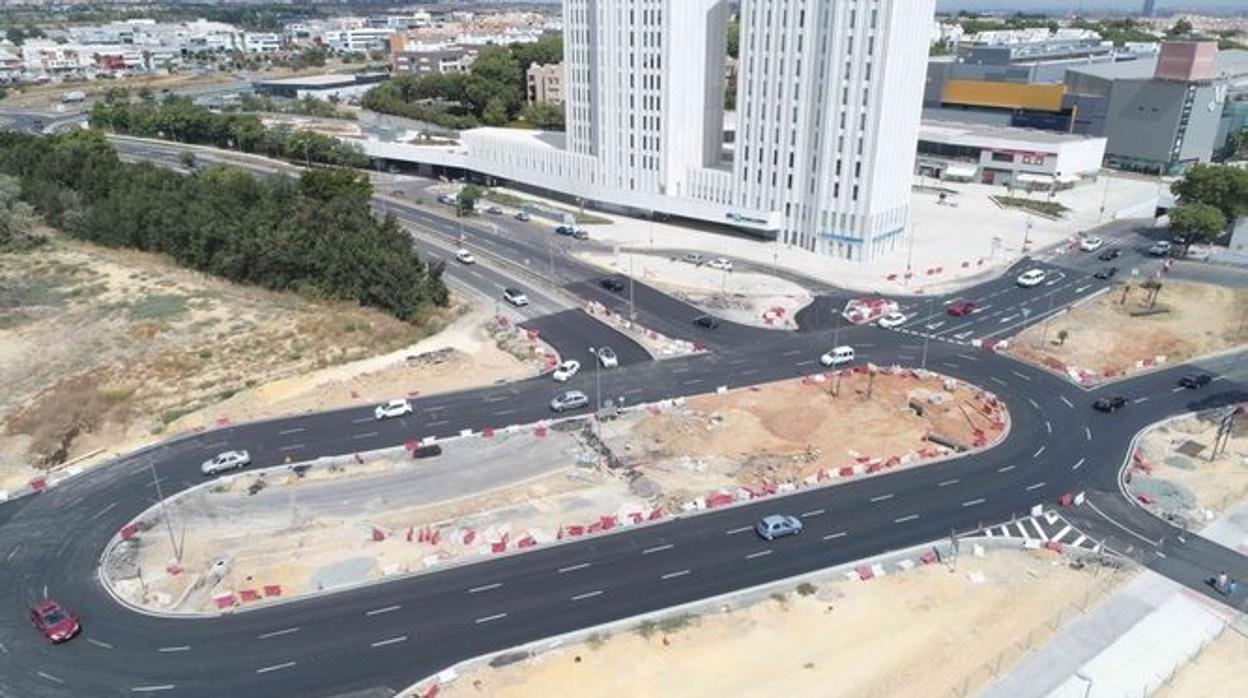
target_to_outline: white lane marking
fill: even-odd
[[[979,358],[972,355],[965,354],[959,353],[957,356],[966,360],[976,362],[980,360]]]
[[[406,635],[402,636],[399,636],[371,643],[371,647],[375,648],[404,642],[408,639]]]
[[[1075,470],[1079,469],[1084,463],[1085,462],[1085,458],[1080,458],[1078,462],[1077,462],[1071,467],[1072,471]]]
[[[667,550],[672,548],[675,546],[672,544],[666,544],[642,550],[642,554],[646,555]]]
[[[1068,406],[1068,407],[1073,409],[1074,405],[1073,404],[1069,399],[1064,396],[1060,396],[1059,399]]]
[[[1047,419],[1045,423],[1047,433],[1051,434],[1053,433],[1052,426],[1051,422]]]
[[[961,480],[955,478],[938,483],[938,487],[943,487],[956,484]]]
[[[813,358],[805,361],[799,362],[794,365],[800,367],[812,365],[816,362]]]
[[[19,544],[10,551],[6,557],[6,562],[11,562],[13,558],[14,558],[21,548],[21,544]]]
[[[808,518],[820,515],[825,513],[826,509],[817,509],[800,514],[801,518]]]
[[[255,670],[257,674],[261,674],[290,668],[296,665],[296,661],[292,661],[265,667]]]
[[[679,571],[665,574],[659,578],[665,580],[676,578],[689,574],[690,570],[687,569]]]
[[[1030,377],[1020,372],[1011,370],[1011,373],[1023,380],[1028,382],[1032,381]]]
[[[786,357],[790,357],[795,356],[801,354],[803,350],[799,349],[793,349],[795,350],[790,350],[782,353],[782,356]]]
[[[97,640],[93,638],[87,638],[87,642],[96,646],[101,647],[107,649],[113,649],[113,645]]]
[[[1006,465],[1008,466],[1003,466],[997,469],[997,472],[1002,473],[1007,472],[1014,469],[1016,467],[1013,465]]]
[[[842,532],[838,532],[826,535],[822,537],[822,540],[830,540],[846,536],[846,532]]]
[[[753,559],[772,554],[772,550],[768,549],[746,555],[744,559]]]
[[[369,433],[357,434],[354,435],[350,438],[356,439],[360,439],[376,437],[378,434],[378,432],[367,432]]]
[[[36,671],[37,675],[54,682],[63,684],[64,680],[52,675],[46,673],[42,671]]]
[[[295,444],[293,445],[285,446],[279,448],[279,451],[286,451],[295,450],[299,449],[304,448],[304,444]]]
[[[590,567],[592,563],[581,563],[579,564],[557,569],[557,573],[561,574],[582,569]]]
[[[1039,405],[1034,399],[1029,397],[1028,401],[1034,409],[1040,409]]]
[[[1141,397],[1134,400],[1133,399],[1133,404],[1137,404],[1142,403],[1148,400],[1150,398],[1147,396],[1143,397]]]
[[[1031,485],[1025,488],[1028,492],[1045,486],[1046,483],[1040,482]]]
[[[485,585],[472,588],[467,591],[468,594],[474,594],[495,589],[500,587],[503,585],[500,583],[493,583]]]
[[[371,422],[376,421],[375,417],[367,417],[365,418],[359,418],[351,420],[351,423],[355,424],[359,424]]]
[[[1033,454],[1033,459],[1038,457],[1046,450],[1047,446],[1043,445]]]
[[[724,531],[728,535],[733,535],[744,532],[752,530],[753,526],[744,526]]]
[[[1181,392],[1187,389],[1182,386],[1178,386],[1178,387],[1173,388],[1171,392],[1175,393]]]
[[[189,646],[170,646],[160,648],[156,651],[163,653],[168,653],[189,651],[192,648]]]
[[[978,505],[983,503],[987,500],[983,498],[977,498],[979,499],[970,500],[962,503],[962,507],[969,507]]]
[[[915,520],[919,518],[919,514],[913,514],[895,519],[894,522],[895,524],[899,524]]]
[[[129,690],[134,693],[144,693],[165,691],[174,689],[176,685],[170,684],[158,685],[134,687]]]
[[[494,414],[497,416],[502,416],[515,413],[519,411],[517,407],[512,409],[509,409],[497,411]]]
[[[393,605],[385,607],[371,610],[365,612],[365,616],[372,616],[379,615],[395,611],[400,609],[402,605]]]
[[[92,520],[97,519],[112,509],[117,506],[117,502],[113,502],[103,509],[92,516]]]
[[[1085,431],[1086,439],[1091,442],[1092,437],[1092,433],[1090,429],[1090,427],[1085,426]]]
[[[690,379],[682,382],[682,385],[689,386],[699,384],[705,381],[701,378],[696,378],[694,379]]]
[[[1090,508],[1107,521],[1117,527],[1141,540],[1154,546],[1158,546],[1160,542],[1151,540],[1120,523],[1111,518],[1099,509],[1095,505],[1090,499],[1086,501]]]
[[[1007,384],[1005,381],[995,376],[990,377],[990,381],[991,380],[999,384],[999,385],[1006,386]]]
[[[435,427],[444,425],[449,424],[449,420],[441,420],[437,421],[429,422],[427,426],[430,427]]]
[[[1162,551],[1158,550],[1154,551],[1156,555],[1164,559],[1166,558],[1166,556]]]
[[[692,369],[688,366],[679,366],[672,369],[672,372],[678,374],[687,372]]]
[[[500,613],[493,615],[479,618],[474,621],[475,624],[480,624],[489,622],[507,617],[507,613]]]
[[[262,634],[258,636],[258,639],[268,639],[273,637],[277,637],[298,632],[301,629],[298,627],[293,627]]]
[[[300,428],[295,428],[278,431],[279,435],[289,435],[305,431],[305,428],[299,427]]]
[[[571,601],[579,601],[595,597],[604,593],[600,590],[596,590],[594,591],[576,595],[571,597]]]
[[[870,502],[875,503],[893,498],[895,494],[888,494],[877,496],[870,499]]]

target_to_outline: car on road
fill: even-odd
[[[576,390],[570,390],[558,394],[552,400],[550,404],[552,411],[559,413],[569,410],[581,408],[588,404],[588,397],[582,391]]]
[[[577,374],[581,367],[580,362],[572,359],[562,361],[552,372],[553,379],[557,382],[565,382]]]
[[[30,619],[35,628],[50,642],[54,644],[62,643],[71,639],[81,631],[81,623],[75,615],[56,601],[51,599],[44,599],[30,609]]]
[[[906,315],[900,312],[893,311],[880,318],[877,323],[879,327],[887,329],[895,328],[905,323],[908,319]]]
[[[851,346],[843,345],[835,347],[833,350],[824,354],[820,357],[820,363],[826,367],[832,367],[844,365],[853,362],[855,358],[855,354],[854,350]]]
[[[1172,247],[1172,243],[1168,241],[1157,241],[1150,246],[1147,251],[1149,255],[1159,257],[1164,257],[1170,254]]]
[[[555,227],[555,233],[561,235],[567,236],[571,236],[575,234],[575,229],[572,225],[562,224]]]
[[[724,258],[716,258],[707,262],[707,266],[713,269],[725,271],[732,271],[733,267],[733,263],[729,260]]]
[[[244,450],[232,450],[223,452],[201,464],[201,473],[206,476],[214,475],[225,471],[243,468],[252,462],[248,452]]]
[[[613,368],[618,367],[618,357],[612,348],[608,346],[604,346],[599,348],[596,353],[600,365],[604,368]]]
[[[491,205],[485,209],[485,213],[492,215],[502,215],[504,212],[502,208],[496,205]]]
[[[447,194],[442,194],[437,197],[437,201],[442,204],[449,205],[454,205],[456,201],[455,197]]]
[[[575,228],[572,233],[572,237],[577,240],[588,240],[589,236],[588,231],[582,228]]]
[[[720,323],[718,318],[712,315],[706,314],[697,316],[693,320],[694,324],[700,327],[711,330],[717,329]]]
[[[456,253],[456,260],[462,264],[468,265],[475,264],[476,260],[474,255],[469,250],[461,248]]]
[[[1121,252],[1120,248],[1109,248],[1104,250],[1098,255],[1098,259],[1102,261],[1112,261],[1120,256]]]
[[[1045,271],[1041,269],[1030,269],[1021,274],[1016,281],[1020,287],[1028,288],[1037,286],[1044,282],[1047,276]]]
[[[800,533],[804,527],[797,517],[787,515],[773,514],[764,517],[754,525],[755,530],[758,536],[764,540],[771,541],[775,539]]]
[[[975,311],[978,307],[977,301],[967,299],[960,299],[950,302],[946,307],[946,313],[951,316],[956,317],[960,317],[968,315]]]
[[[1097,236],[1088,236],[1081,239],[1079,246],[1082,251],[1087,252],[1091,252],[1095,251],[1103,246],[1104,240]]]
[[[524,211],[519,211],[514,215],[514,219],[518,221],[525,222],[531,220],[530,214]]]
[[[519,307],[528,306],[529,301],[526,294],[520,290],[513,287],[506,287],[503,292],[503,299],[514,306]]]
[[[1101,280],[1108,280],[1114,277],[1118,271],[1117,266],[1109,266],[1099,270],[1093,274],[1094,278]]]
[[[413,413],[413,408],[410,402],[405,399],[394,399],[376,407],[375,410],[375,418],[378,420],[389,418],[399,417]]]
[[[612,292],[619,293],[625,289],[625,284],[623,280],[617,277],[606,277],[600,280],[600,285],[605,289]]]
[[[1114,412],[1124,407],[1127,403],[1127,399],[1125,396],[1118,395],[1114,396],[1108,396],[1097,399],[1092,405],[1094,409],[1101,412],[1110,413]]]
[[[706,262],[705,258],[701,254],[693,253],[687,253],[682,257],[682,261],[692,264],[696,266],[700,266]]]
[[[1190,389],[1198,389],[1209,385],[1212,381],[1212,375],[1204,373],[1195,373],[1182,376],[1179,381],[1179,386]]]

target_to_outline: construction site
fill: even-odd
[[[145,514],[119,534],[102,565],[110,588],[127,603],[172,613],[210,612],[421,571],[712,509],[804,488],[826,486],[900,468],[914,467],[994,445],[1010,428],[1004,404],[980,389],[931,372],[899,370],[852,370],[633,408],[605,421],[577,419],[494,430],[429,444],[410,453],[401,448],[223,477],[191,490]]]

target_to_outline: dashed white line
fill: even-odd
[[[790,357],[798,355],[802,353],[802,350],[798,349],[793,349],[795,350],[790,350],[782,353],[782,356],[786,357]]]
[[[1174,393],[1182,392],[1182,391],[1186,390],[1186,388],[1182,386],[1178,386],[1178,387],[1173,388],[1171,392]]]
[[[985,503],[986,499],[982,498],[977,499],[971,500],[962,503],[962,507],[970,507]]]
[[[1148,396],[1144,396],[1136,399],[1132,401],[1134,403],[1132,404],[1137,404],[1142,403],[1148,400],[1149,398]]]
[[[596,590],[594,591],[576,595],[571,597],[571,601],[579,601],[595,597],[604,593],[600,590]]]
[[[1045,451],[1047,447],[1046,445],[1042,445],[1033,455],[1033,459],[1038,457]]]
[[[359,418],[351,420],[351,423],[355,424],[359,424],[371,422],[376,421],[374,417],[366,417],[364,418]]]
[[[113,502],[103,509],[92,516],[92,520],[97,519],[105,514],[112,509],[117,506],[117,502]]]
[[[301,432],[305,431],[305,428],[299,427],[300,428],[295,428],[278,431],[279,435],[290,435]]]
[[[503,585],[500,583],[493,583],[472,588],[467,591],[468,594],[474,594],[499,588]]]
[[[166,691],[175,689],[175,685],[171,684],[164,685],[158,685],[134,687],[129,690],[134,693],[145,693]]]
[[[744,526],[724,531],[728,535],[733,535],[744,532],[752,530],[753,526]]]
[[[871,498],[870,501],[871,503],[875,503],[887,500],[893,498],[894,494],[890,493],[890,494],[881,495]]]
[[[826,541],[846,536],[846,532],[842,531],[843,532],[838,532],[826,535],[821,538]]]
[[[1003,466],[997,469],[997,472],[1002,473],[1007,472],[1014,469],[1017,466],[1011,465],[1006,465],[1008,466]]]
[[[295,450],[299,449],[304,448],[304,444],[293,444],[295,445],[284,446],[279,448],[279,451],[286,451]]]
[[[1046,482],[1039,482],[1029,486],[1025,488],[1028,492],[1045,486]]]
[[[394,605],[371,610],[365,612],[365,616],[374,616],[392,612],[401,609],[401,605]]]
[[[682,382],[682,385],[689,386],[699,384],[705,381],[701,378],[696,378],[694,379],[690,379]]]
[[[1068,408],[1072,408],[1073,410],[1074,405],[1069,399],[1064,396],[1060,396],[1059,398],[1062,402],[1066,404]]]
[[[449,420],[441,420],[437,421],[429,422],[427,426],[430,427],[435,427],[444,425],[449,424]]]
[[[664,545],[657,546],[643,550],[641,554],[646,555],[667,550],[672,548],[675,546],[672,544],[666,544]]]
[[[895,519],[893,523],[898,524],[904,523],[915,520],[919,518],[919,514],[912,514],[906,516]]]
[[[999,385],[1006,386],[1007,384],[1005,381],[995,376],[990,377],[990,381],[991,380],[999,384]]]
[[[687,570],[682,570],[665,574],[660,577],[660,579],[666,580],[680,577],[689,574],[691,570],[685,569]]]
[[[1046,420],[1045,424],[1047,433],[1051,434],[1053,433],[1051,421],[1047,420]]]
[[[52,675],[46,673],[42,671],[36,671],[37,675],[54,682],[63,684],[64,680]]]
[[[824,509],[817,509],[800,514],[801,518],[808,518],[820,515],[825,513],[827,511]]]
[[[805,361],[799,362],[794,365],[800,367],[812,365],[816,362],[813,358]]]
[[[938,483],[938,487],[944,487],[956,484],[961,481],[956,478],[954,479],[946,480]]]
[[[1030,377],[1020,372],[1011,370],[1011,373],[1021,379],[1027,382],[1031,381]]]
[[[1072,466],[1071,470],[1078,470],[1084,463],[1086,458],[1081,458]]]
[[[512,409],[509,409],[497,411],[494,414],[497,416],[503,416],[509,414],[515,413],[519,411],[517,407]]]
[[[6,557],[6,562],[11,562],[12,560],[20,550],[22,546],[19,544],[10,551]]]
[[[301,629],[298,626],[262,634],[258,636],[258,639],[266,639],[296,633]]]
[[[1028,401],[1034,409],[1040,409],[1040,407],[1036,400],[1032,398],[1027,398]]]
[[[371,643],[371,647],[375,648],[404,642],[409,638],[405,635],[391,638]]]
[[[367,432],[369,433],[357,434],[354,435],[350,438],[356,439],[360,439],[376,437],[378,434],[378,432]]]
[[[296,666],[297,662],[293,661],[280,664],[264,667],[256,670],[257,675],[290,668]]]
[[[169,653],[189,651],[192,648],[189,646],[170,646],[160,648],[156,651],[163,653]]]
[[[113,645],[97,640],[93,638],[86,638],[87,642],[96,646],[107,649],[113,649]]]
[[[557,569],[557,573],[561,574],[578,570],[590,567],[592,563],[581,563],[579,564]]]
[[[480,624],[490,622],[501,619],[506,617],[508,615],[505,613],[496,614],[476,619],[474,622],[476,624]]]
[[[753,559],[772,554],[772,550],[768,549],[748,554],[745,557],[745,559]]]
[[[1089,441],[1093,440],[1092,439],[1092,433],[1090,429],[1090,427],[1085,426],[1085,431],[1086,439]]]

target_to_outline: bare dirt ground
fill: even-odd
[[[1198,528],[1248,497],[1248,418],[1242,416],[1235,421],[1229,441],[1216,458],[1210,459],[1221,416],[1220,412],[1179,419],[1154,428],[1144,437],[1129,469],[1128,489],[1137,500],[1162,515]]]
[[[1024,331],[1013,342],[1009,351],[1022,358],[1068,374],[1078,381],[1094,382],[1146,369],[1157,363],[1174,363],[1248,343],[1248,289],[1238,289],[1188,282],[1163,280],[1163,286],[1157,298],[1153,314],[1149,314],[1149,291],[1134,283],[1125,295],[1122,287],[1116,287],[1089,302]],[[1069,333],[1063,342],[1058,335],[1063,331]]]
[[[1152,698],[1205,698],[1209,696],[1219,696],[1248,695],[1248,675],[1243,671],[1248,664],[1248,638],[1233,628],[1227,628],[1205,651],[1179,671],[1171,681],[1169,686],[1163,686],[1152,694]]]
[[[6,389],[0,399],[0,489],[11,489],[65,462],[105,449],[93,459],[151,438],[228,419],[250,418],[393,397],[394,385],[409,391],[431,392],[524,375],[536,370],[536,363],[518,359],[497,348],[480,325],[481,317],[470,313],[441,346],[420,340],[451,323],[462,310],[438,311],[412,325],[354,305],[310,302],[297,296],[244,287],[176,267],[155,256],[59,239],[32,254],[0,255],[0,380]]]
[[[595,636],[498,669],[486,666],[467,672],[442,688],[440,695],[458,698],[481,696],[520,698],[553,695],[576,685],[578,697],[657,695],[693,698],[727,696],[936,696],[967,695],[986,685],[986,667],[1006,668],[1023,654],[1020,648],[1040,641],[1073,606],[1090,604],[1128,577],[1087,566],[1077,570],[1048,552],[1001,551],[978,558],[961,558],[956,574],[944,565],[922,566],[906,572],[865,582],[845,581],[807,586],[730,612],[662,620],[609,636]]]
[[[166,89],[170,90],[192,86],[205,86],[232,82],[236,79],[228,73],[214,73],[200,74],[147,75],[117,79],[24,86],[13,90],[2,102],[7,106],[41,107],[60,103],[61,94],[71,91],[82,91],[89,97],[103,95],[109,88],[128,89],[136,92],[145,87],[154,91]]]
[[[266,478],[247,471],[176,501],[170,508],[175,529],[189,532],[176,568],[167,567],[174,552],[155,519],[144,524],[143,533],[113,556],[114,588],[136,604],[186,612],[213,609],[220,594],[230,602],[266,585],[280,585],[283,597],[496,554],[654,520],[680,510],[710,508],[891,467],[915,466],[953,451],[935,441],[986,446],[1001,435],[1006,416],[974,388],[931,374],[877,375],[868,400],[866,374],[845,374],[834,397],[835,382],[787,381],[629,413],[601,425],[601,441],[584,421],[551,428],[527,426],[445,443],[441,455],[414,462],[407,457],[349,460],[337,468],[315,467],[300,476],[284,470]],[[219,559],[229,559],[229,575],[213,575],[212,564]]]

